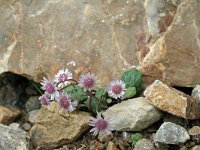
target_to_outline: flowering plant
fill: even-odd
[[[68,112],[73,112],[76,108],[81,109],[87,108],[90,111],[96,114],[96,113],[106,109],[110,106],[121,101],[122,100],[130,98],[135,96],[137,92],[139,92],[141,88],[141,74],[134,68],[122,74],[121,80],[114,80],[109,83],[107,90],[104,88],[97,88],[97,78],[95,74],[89,72],[80,76],[78,81],[73,78],[72,72],[67,69],[63,69],[58,72],[55,76],[53,80],[48,79],[44,77],[41,83],[42,87],[41,87],[44,93],[39,99],[42,105],[49,105],[51,101],[56,100],[58,107],[61,111]]]

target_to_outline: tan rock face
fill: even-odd
[[[53,109],[56,107],[51,107],[51,109],[45,108],[47,107],[42,107],[41,109],[34,120],[35,125],[31,128],[30,132],[30,136],[34,146],[37,147],[41,147],[47,149],[52,149],[52,148],[60,146],[64,144],[69,143],[77,139],[81,136],[82,133],[89,129],[89,120],[90,114],[85,112],[63,113],[61,114]]]
[[[107,81],[120,75],[124,69],[127,69],[138,64],[136,53],[137,47],[135,41],[136,34],[143,34],[143,20],[144,14],[143,1],[99,1],[67,0],[63,1],[55,0],[50,0],[34,1],[30,2],[26,0],[16,1],[0,1],[0,9],[3,10],[0,16],[1,25],[0,30],[0,73],[9,71],[32,78],[37,81],[41,80],[42,76],[46,76],[53,77],[58,70],[64,67],[75,71],[77,74],[85,70],[90,70],[97,74],[101,80],[101,82],[107,84]]]
[[[153,80],[158,79],[168,83],[172,85],[183,86],[192,86],[195,84],[200,82],[200,52],[199,54],[200,48],[200,44],[199,40],[200,36],[200,16],[199,18],[200,11],[199,6],[200,8],[200,1],[196,0],[187,0],[182,2],[179,6],[175,15],[173,21],[166,31],[163,36],[162,36],[156,41],[149,45],[150,52],[145,56],[143,61],[138,68],[146,77]]]
[[[8,124],[15,120],[20,114],[20,111],[16,108],[12,107],[8,107],[0,106],[0,123],[4,124]]]
[[[181,92],[162,83],[161,81],[157,80],[145,90],[144,94],[147,99],[155,106],[160,109],[169,113],[183,118],[190,119],[199,119],[200,117],[200,103],[195,99],[190,96],[185,94]]]

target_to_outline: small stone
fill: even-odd
[[[26,136],[26,132],[18,128],[13,128],[9,126],[7,126],[0,124],[0,134],[1,132],[0,141],[0,149],[3,150],[28,150],[29,145],[28,141],[28,137]]]
[[[29,131],[31,129],[31,125],[28,123],[24,123],[22,126],[25,131]]]
[[[105,145],[102,143],[98,141],[96,141],[95,144],[95,148],[99,150],[104,150],[105,149]]]
[[[19,123],[12,123],[8,126],[14,129],[19,129],[20,125]]]
[[[106,150],[117,150],[117,148],[115,144],[116,143],[114,143],[111,141],[110,141],[107,146]]]
[[[148,102],[146,98],[142,97],[137,97],[139,98],[130,99],[126,101],[122,101],[122,102],[108,108],[103,114],[106,117],[111,119],[112,124],[112,128],[117,131],[140,131],[148,127],[157,121],[162,117],[162,113],[156,108]]]
[[[38,112],[41,110],[39,109],[35,109],[37,110],[33,110],[28,113],[28,121],[32,123],[34,123],[38,114]]]
[[[0,123],[4,124],[8,124],[15,120],[21,113],[19,112],[21,111],[14,107],[8,107],[0,106]]]
[[[105,142],[109,141],[113,139],[113,134],[111,133],[109,134],[105,132],[100,132],[98,136],[98,140],[101,142]]]
[[[25,104],[26,111],[29,112],[36,109],[39,109],[41,106],[39,99],[39,97],[37,96],[31,96]]]
[[[52,110],[47,107],[43,106],[37,114],[35,120],[34,118],[34,123],[35,123],[32,127],[29,132],[31,139],[32,142],[35,147],[40,148],[50,149],[61,146],[61,145],[70,143],[76,140],[86,131],[90,128],[89,123],[90,117],[92,116],[88,113],[79,111],[78,112],[66,113],[59,113],[56,107],[56,110]],[[55,102],[52,102],[51,105],[56,105]]]
[[[192,150],[200,150],[200,145],[197,145],[193,147]]]
[[[153,144],[150,140],[146,139],[143,139],[139,140],[136,144],[134,148],[134,150],[156,150],[155,146]]]
[[[200,143],[200,126],[193,126],[188,132],[191,137],[191,139],[197,143]]]
[[[200,126],[194,126],[188,131],[189,135],[200,135]]]
[[[144,93],[145,96],[148,100],[151,103],[155,106],[160,109],[176,116],[181,117],[187,119],[199,119],[200,117],[200,105],[199,101],[192,97],[186,94],[171,87],[170,87],[158,80],[155,80],[154,83],[147,87]]]
[[[163,143],[168,144],[176,144],[183,143],[190,139],[190,137],[185,128],[182,127],[173,123],[169,122],[164,122],[160,127],[156,133],[154,137],[154,141]]]
[[[194,89],[193,88],[191,96],[195,98],[200,102],[200,85],[196,85]]]

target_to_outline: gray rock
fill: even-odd
[[[157,150],[153,143],[149,140],[147,139],[142,139],[140,140],[136,143],[136,144],[134,148],[134,150]]]
[[[35,124],[32,127],[29,132],[31,138],[32,144],[33,142],[34,147],[40,148],[51,149],[62,146],[62,145],[67,144],[76,140],[86,131],[90,128],[89,123],[89,121],[91,116],[89,113],[78,111],[80,112],[66,113],[62,113],[57,111],[57,104],[53,102],[52,102],[50,107],[43,106],[37,114],[34,120],[33,120]]]
[[[0,134],[1,132],[0,141],[0,149],[3,150],[28,150],[29,143],[28,142],[26,139],[27,139],[26,132],[17,128],[14,128],[10,127],[0,124]]]
[[[24,123],[22,126],[25,131],[27,131],[31,129],[31,125],[28,123]]]
[[[106,110],[103,114],[106,118],[110,118],[112,122],[113,129],[117,131],[139,131],[144,129],[148,127],[157,121],[162,117],[162,113],[156,108],[149,103],[144,97],[137,97],[139,98],[130,99],[126,101],[124,101],[111,107]]]
[[[200,102],[200,85],[196,85],[194,89],[193,88],[191,96],[195,98]]]
[[[163,143],[168,144],[176,144],[183,143],[190,139],[190,137],[185,128],[183,128],[183,127],[170,122],[164,122],[157,131],[154,137],[154,141]]]
[[[200,145],[197,145],[193,147],[192,150],[200,150]]]
[[[39,109],[41,106],[39,99],[39,96],[31,96],[26,103],[25,106],[27,112],[37,109]]]
[[[12,123],[8,126],[14,129],[19,129],[20,128],[20,124],[18,123]]]

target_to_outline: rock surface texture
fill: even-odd
[[[14,1],[0,1],[0,10],[3,10],[0,16],[1,25],[0,30],[0,73],[9,71],[26,76],[38,81],[45,75],[51,77],[60,69],[64,68],[68,68],[75,71],[77,74],[91,67],[91,70],[98,74],[104,83],[105,82],[116,76],[121,74],[122,70],[138,64],[136,56],[137,47],[135,40],[135,35],[143,33],[143,24],[144,12],[143,1],[100,1],[78,0],[71,1],[49,0],[34,1],[20,0]]]
[[[167,144],[176,144],[183,143],[190,139],[190,137],[185,128],[182,127],[173,123],[169,122],[164,122],[166,123],[163,123],[157,131],[154,137],[154,139],[155,141]]]
[[[29,143],[28,145],[27,139],[26,132],[19,129],[10,127],[0,124],[0,134],[1,132],[0,139],[0,149],[3,150],[28,150],[28,149]]]
[[[116,104],[113,106],[107,109],[103,114],[106,118],[110,118],[110,121],[111,119],[113,129],[117,131],[140,131],[148,127],[157,121],[162,117],[162,113],[156,108],[148,102],[146,98],[142,97],[138,97],[140,98],[136,98],[121,102],[121,103]]]
[[[199,18],[200,11],[199,7],[200,7],[200,0],[184,0],[178,7],[175,13],[174,18],[171,24],[163,34],[161,34],[157,40],[151,42],[148,46],[150,50],[143,60],[138,68],[147,78],[158,79],[167,82],[172,85],[181,86],[192,86],[195,84],[200,82],[200,52],[199,54],[200,48],[200,16]],[[149,0],[148,3],[152,3],[156,0]],[[152,8],[153,10],[153,3]]]
[[[148,100],[150,102],[155,106],[160,109],[169,113],[183,118],[190,119],[199,119],[200,117],[200,105],[199,100],[198,100],[175,89],[170,87],[158,80],[157,80],[147,88],[144,93],[145,96]]]
[[[50,110],[46,107],[42,107],[41,109],[34,120],[34,124],[30,131],[30,137],[32,142],[35,147],[40,147],[44,149],[50,149],[72,142],[80,137],[82,133],[83,133],[89,129],[89,122],[90,114],[85,112],[78,112],[61,114],[55,110],[56,107],[53,106]],[[54,103],[50,104],[54,106]]]

